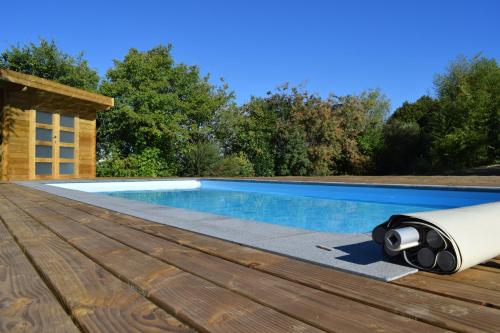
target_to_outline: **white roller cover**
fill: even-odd
[[[383,224],[387,229],[410,226],[423,228],[428,230],[432,229],[443,235],[448,244],[446,249],[452,249],[456,257],[457,265],[450,273],[461,271],[497,256],[500,255],[500,202],[492,203],[453,209],[423,212],[392,216],[388,221]],[[405,250],[403,254],[406,261],[413,266],[420,268],[410,261],[408,258],[411,252],[418,251],[418,248]]]

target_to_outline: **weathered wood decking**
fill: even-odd
[[[385,283],[249,248],[228,242],[125,215],[12,184],[0,184],[0,331],[19,332],[243,332],[442,332],[447,330],[461,332],[500,331],[500,258],[452,276],[442,276],[420,273],[389,283]]]

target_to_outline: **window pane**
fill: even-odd
[[[72,116],[67,116],[61,115],[60,118],[60,126],[65,127],[74,128],[74,117]]]
[[[36,140],[47,141],[51,141],[52,139],[52,131],[51,129],[37,128],[36,129]]]
[[[46,124],[52,124],[52,113],[44,112],[40,111],[36,111],[36,121],[37,123]]]
[[[52,163],[48,162],[36,162],[35,165],[35,174],[38,175],[51,175],[52,173]]]
[[[74,172],[74,163],[60,163],[60,168],[59,173],[62,174],[73,174]]]
[[[52,156],[52,148],[51,146],[43,145],[36,145],[36,152],[35,156],[41,158],[51,158]]]
[[[74,143],[74,133],[72,132],[64,131],[60,131],[60,142],[69,143]]]
[[[74,148],[72,147],[60,147],[60,158],[74,158]]]

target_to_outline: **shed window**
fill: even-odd
[[[45,141],[51,141],[52,139],[52,131],[51,129],[37,128],[36,129],[36,140]]]
[[[73,174],[74,172],[74,163],[60,163],[60,174]]]
[[[46,124],[52,124],[52,113],[45,112],[41,111],[36,111],[36,121],[37,123]]]
[[[67,116],[61,115],[60,118],[60,126],[63,127],[74,128],[75,120],[76,119],[72,116]]]
[[[66,158],[70,159],[74,158],[74,148],[72,147],[60,147],[60,158]]]
[[[50,162],[36,162],[35,165],[35,174],[38,175],[51,175],[52,173],[52,163]]]
[[[38,158],[51,158],[52,156],[52,148],[51,146],[43,145],[36,145],[36,152],[35,156]]]
[[[74,133],[72,132],[64,131],[60,131],[60,142],[69,143],[74,143]]]

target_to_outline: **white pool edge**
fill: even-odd
[[[166,180],[162,181],[143,181],[129,182],[131,181],[123,182],[80,182],[58,183],[48,183],[45,185],[74,190],[93,193],[102,192],[128,191],[161,190],[178,190],[197,189],[201,187],[201,182],[198,180]]]

